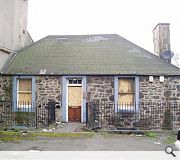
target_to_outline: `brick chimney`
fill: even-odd
[[[170,23],[160,23],[158,24],[157,24],[153,30],[153,36],[154,50],[154,54],[161,57],[162,58],[163,58],[161,54],[165,51],[169,51],[171,50],[170,41]],[[171,63],[171,59],[165,60],[169,63]]]

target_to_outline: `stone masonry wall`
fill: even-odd
[[[149,78],[150,77],[146,76],[144,77],[140,77],[140,101],[141,107],[140,105],[141,113],[141,118],[143,118],[143,116],[148,117],[150,114],[149,119],[146,119],[149,123],[153,121],[154,125],[155,124],[153,129],[159,129],[163,127],[165,119],[165,114],[168,114],[167,111],[171,113],[175,119],[173,122],[173,128],[175,129],[179,127],[180,127],[180,76],[178,76],[164,77],[164,82],[160,82],[159,79],[159,75],[158,77],[154,77],[154,81],[153,82],[149,82]],[[168,107],[170,107],[169,111]]]
[[[114,100],[114,77],[108,76],[88,76],[87,79],[87,101],[100,101],[113,102]]]
[[[90,119],[88,120],[91,121],[97,124],[93,124],[98,126],[100,125],[104,126],[104,125],[108,124],[108,119],[106,122],[105,120],[108,115],[109,118],[112,114],[113,105],[110,103],[114,102],[114,77],[108,76],[88,76],[87,79],[87,102],[92,102],[88,104],[90,109],[89,113],[91,113],[93,108],[93,112],[97,112],[94,115],[98,116],[95,118],[96,117],[92,118],[89,114]],[[95,105],[94,103],[95,101]]]
[[[51,101],[55,101],[56,105],[56,120],[59,121],[61,120],[60,114],[61,110],[61,99],[62,95],[61,88],[61,76],[36,76],[36,103],[40,105],[43,103],[47,103]]]
[[[116,127],[139,127],[143,129],[162,129],[164,124],[165,119],[167,118],[165,115],[167,111],[167,107],[170,107],[171,116],[176,119],[172,122],[173,129],[177,129],[180,125],[180,77],[178,76],[165,77],[164,83],[159,81],[159,76],[154,76],[154,81],[149,83],[149,76],[140,76],[139,86],[140,96],[140,107],[139,105],[140,110],[136,118],[128,112],[126,117],[119,119]],[[87,76],[87,102],[95,101],[100,102],[105,101],[106,107],[103,103],[99,104],[95,104],[90,107],[95,108],[99,106],[98,111],[94,111],[99,113],[95,119],[94,124],[98,122],[97,126],[100,125],[108,127],[110,126],[112,119],[107,119],[115,113],[111,112],[113,109],[113,104],[107,105],[107,102],[114,102],[114,77],[108,76]]]
[[[11,103],[10,103],[12,100],[12,77],[8,76],[0,76],[0,129],[3,126],[7,126],[10,122],[11,124]]]
[[[159,77],[154,77],[154,81],[153,82],[149,82],[149,77],[147,76],[143,77],[140,77],[140,100],[141,102],[145,102],[149,101],[156,102],[162,101],[162,102],[166,101],[173,102],[180,102],[180,76],[165,77],[164,80],[164,82],[159,82]]]
[[[10,76],[0,76],[0,101],[11,101],[12,99],[12,77]]]

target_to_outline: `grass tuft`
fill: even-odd
[[[150,138],[156,138],[158,136],[156,132],[148,131],[149,132],[145,132],[145,135]]]
[[[50,137],[67,138],[92,138],[94,135],[94,133],[90,132],[81,132],[64,133],[47,132],[31,132],[25,133],[13,131],[0,131],[0,141],[5,142],[17,142],[21,140],[37,140],[35,139],[39,136],[46,137]]]
[[[166,137],[166,139],[164,141],[165,144],[171,144],[175,143],[176,139],[176,137],[174,136],[170,136]]]

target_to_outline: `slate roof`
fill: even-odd
[[[51,74],[58,75],[116,75],[120,74],[127,75],[180,75],[180,70],[173,65],[169,64],[159,57],[138,46],[118,35],[114,34],[102,34],[98,35],[72,35],[52,36],[48,36],[38,41],[29,47],[25,48],[18,52],[13,60],[7,68],[3,74],[25,74],[38,75],[40,72],[40,70],[46,70],[47,75]]]

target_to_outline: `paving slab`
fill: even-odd
[[[82,131],[85,126],[85,124],[83,123],[60,123],[62,124],[58,124],[58,125],[54,131],[55,132],[66,132],[64,133],[73,132],[78,132]]]

